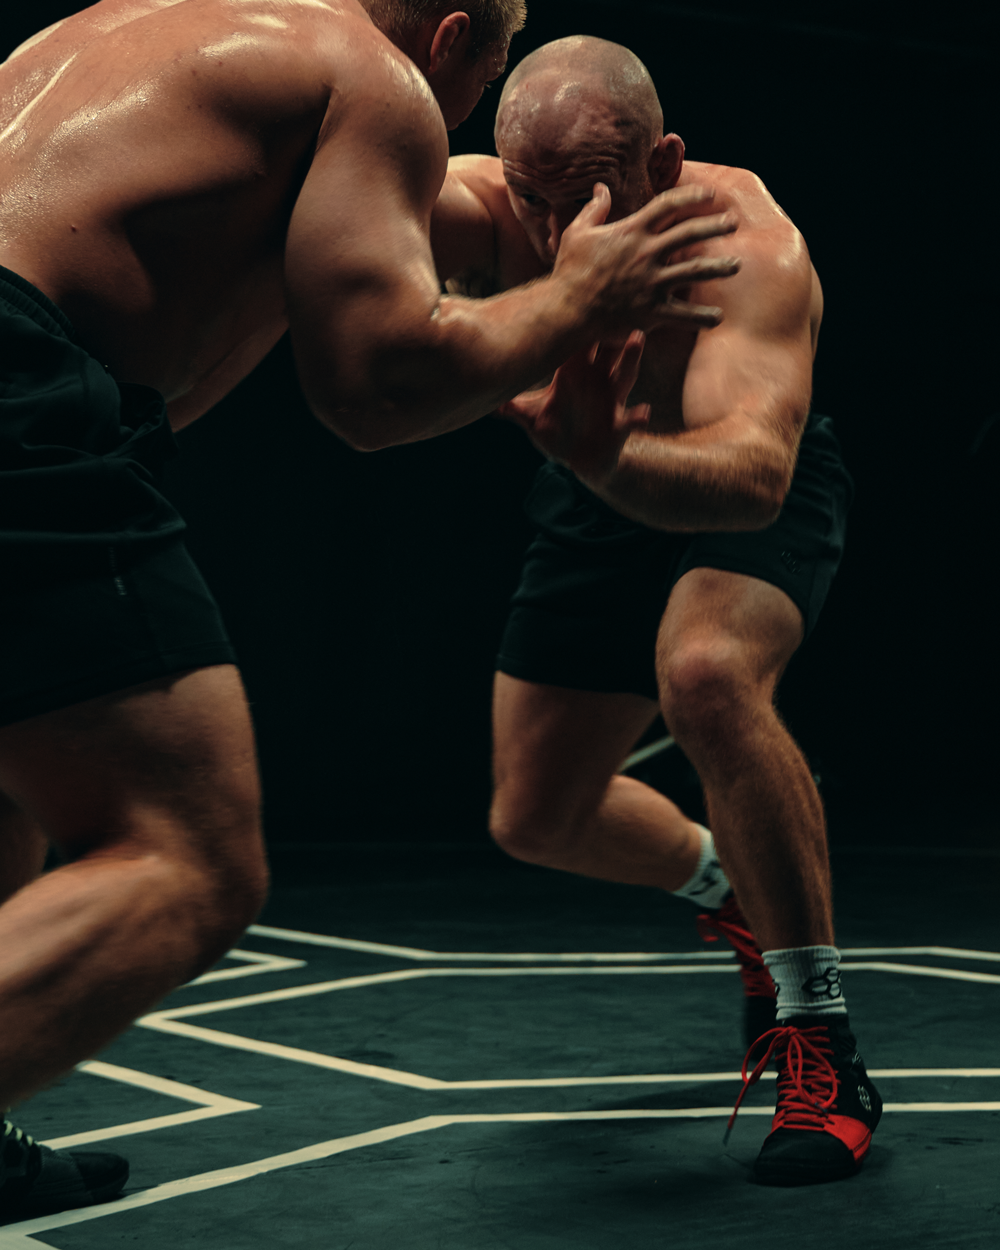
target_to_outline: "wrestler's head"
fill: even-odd
[[[544,45],[520,62],[506,82],[498,110],[495,135],[513,210],[539,256],[551,264],[564,231],[591,196],[595,181],[608,185],[613,200],[609,221],[625,217],[677,182],[683,164],[684,146],[677,134],[663,135],[662,111],[650,75],[639,59],[625,47],[592,37],[572,36]]]
[[[480,98],[486,85],[504,72],[510,39],[525,24],[525,0],[469,0],[456,10],[453,0],[363,0],[375,24],[421,67],[440,106],[448,128],[452,129],[467,117]]]

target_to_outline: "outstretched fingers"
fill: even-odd
[[[676,287],[731,276],[739,272],[741,265],[740,258],[733,256],[694,257],[684,261],[663,265],[656,276],[657,283],[665,286]]]
[[[705,216],[696,216],[688,218],[664,231],[658,232],[657,243],[663,252],[674,250],[715,237],[719,237],[736,232],[740,221],[733,211]]]
[[[659,232],[665,231],[681,221],[699,215],[699,210],[712,201],[715,195],[714,189],[696,184],[691,184],[672,188],[657,195],[635,213],[636,220],[652,231]]]

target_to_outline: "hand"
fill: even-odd
[[[698,242],[732,233],[739,223],[733,213],[706,215],[704,211],[715,195],[711,189],[693,185],[678,187],[659,195],[633,215],[609,225],[604,224],[611,204],[610,193],[604,184],[597,183],[593,197],[563,234],[553,273],[570,284],[575,299],[592,311],[594,323],[602,335],[638,325],[645,330],[667,324],[693,329],[716,326],[723,318],[719,307],[694,305],[678,298],[675,292],[696,282],[731,276],[739,271],[740,261],[734,256],[704,256],[669,264],[669,256]]]
[[[633,431],[646,427],[649,415],[649,404],[626,407],[627,398],[637,379],[645,338],[641,331],[631,333],[623,346],[618,342],[597,343],[572,357],[557,370],[548,388],[522,393],[498,408],[499,414],[520,424],[544,455],[563,463],[584,480],[598,481],[613,472],[626,439]]]

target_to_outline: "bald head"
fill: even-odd
[[[526,137],[545,146],[563,147],[567,142],[600,142],[620,159],[645,158],[662,133],[663,116],[655,88],[646,67],[631,51],[617,44],[590,36],[571,36],[544,45],[522,60],[510,74],[501,96],[496,123],[496,144],[501,156]]]

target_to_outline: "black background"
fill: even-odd
[[[546,40],[573,33],[591,33],[629,45],[647,63],[660,90],[667,126],[683,135],[690,158],[748,167],[759,173],[806,236],[826,293],[826,312],[815,378],[815,407],[834,416],[858,487],[847,556],[820,625],[785,677],[779,705],[822,779],[836,837],[846,841],[919,823],[947,841],[956,819],[988,821],[996,755],[993,585],[996,573],[995,247],[992,94],[985,11],[964,6],[763,3],[672,4],[533,0],[527,28],[512,44],[511,65]],[[171,469],[168,489],[189,520],[191,548],[217,594],[240,654],[258,728],[270,838],[278,842],[482,840],[489,789],[489,701],[493,655],[528,533],[519,509],[538,459],[518,430],[491,419],[432,442],[365,455],[349,450],[310,417],[300,397],[285,343],[217,409],[180,437],[184,457]],[[491,151],[496,86],[452,138],[452,152]],[[5,52],[44,24],[79,6],[22,2],[4,27]]]

